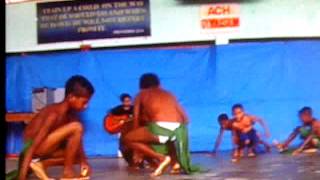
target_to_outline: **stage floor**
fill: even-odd
[[[319,153],[311,155],[303,154],[296,157],[288,156],[290,155],[279,154],[275,152],[266,154],[262,154],[255,158],[243,158],[240,162],[234,163],[230,161],[230,152],[223,152],[214,157],[211,156],[205,153],[198,153],[192,154],[193,163],[209,169],[209,172],[190,176],[184,175],[173,175],[165,174],[159,178],[154,179],[161,179],[170,180],[180,179],[187,180],[196,179],[231,180],[309,180],[313,180],[320,179],[320,155]],[[149,179],[150,170],[135,171],[128,169],[124,160],[120,158],[91,158],[89,161],[93,169],[93,173],[91,179],[96,180],[103,180],[107,179],[118,180],[128,180]],[[54,167],[49,169],[49,176],[57,178],[61,175],[61,167]],[[10,171],[16,167],[17,160],[11,159],[6,159],[6,171]],[[36,179],[32,174],[29,179],[31,180]]]

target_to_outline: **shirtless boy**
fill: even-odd
[[[264,128],[266,137],[269,137],[269,131],[267,127],[262,119],[251,115],[246,114],[242,105],[240,104],[234,104],[232,108],[232,112],[234,116],[233,129],[234,133],[238,133],[239,139],[239,145],[238,149],[234,155],[236,157],[242,156],[243,154],[243,149],[248,146],[248,156],[250,157],[254,157],[255,155],[254,149],[256,145],[259,141],[259,138],[254,127],[253,128],[255,122],[257,122]]]
[[[182,135],[176,133],[183,132],[184,125],[189,121],[184,111],[175,98],[171,93],[165,90],[160,87],[160,82],[156,74],[148,73],[141,76],[140,81],[140,91],[136,97],[134,104],[134,130],[131,131],[123,138],[128,147],[134,150],[158,161],[159,163],[158,167],[150,176],[159,176],[175,157],[168,155],[164,155],[153,150],[149,145],[156,144],[164,144],[175,141],[179,141],[178,145],[186,145],[183,147],[187,147],[187,142],[180,141],[182,136],[186,139],[188,138],[186,133]],[[189,153],[188,148],[183,148],[182,146],[180,157],[184,157],[186,161],[173,164],[173,169],[178,169],[181,165],[184,171],[188,174],[190,165],[190,159],[189,154],[183,154],[185,153]]]
[[[304,141],[302,145],[296,150],[293,153],[293,155],[296,155],[300,153],[304,150],[306,146],[310,144],[314,147],[318,149],[320,149],[320,121],[318,120],[313,119],[311,123],[311,132],[308,136]]]
[[[320,128],[319,121],[318,121],[313,117],[312,113],[312,109],[309,107],[304,107],[298,112],[299,118],[302,121],[303,125],[299,126],[296,128],[294,130],[289,136],[287,140],[282,144],[278,144],[277,147],[278,148],[280,152],[285,151],[293,140],[300,134],[300,136],[303,140],[304,141],[298,149],[293,152],[293,155],[296,155],[306,149],[319,148],[320,148],[320,132],[319,134]]]
[[[219,146],[220,146],[223,135],[225,131],[230,131],[232,132],[232,141],[234,145],[239,146],[239,136],[238,138],[237,134],[233,133],[235,131],[232,131],[233,129],[233,120],[229,120],[227,114],[220,114],[218,117],[218,122],[220,126],[220,128],[219,135],[217,137],[214,148],[213,152],[214,156],[218,150]]]
[[[88,177],[90,172],[90,168],[82,145],[83,127],[77,116],[77,112],[83,111],[88,105],[90,99],[94,92],[94,88],[88,80],[82,76],[77,75],[72,77],[65,83],[65,97],[62,102],[50,105],[42,109],[26,127],[24,134],[24,140],[32,144],[26,153],[23,159],[19,174],[19,180],[26,180],[29,168],[29,166],[40,179],[49,179],[45,171],[47,167],[57,165],[64,165],[62,179],[67,179],[83,177]],[[81,169],[81,175],[77,176],[72,165],[79,162]]]
[[[238,133],[233,133],[233,124],[234,120],[228,118],[227,114],[220,114],[218,117],[218,122],[220,126],[220,128],[219,135],[217,136],[213,152],[213,154],[214,156],[217,152],[222,140],[223,135],[225,131],[231,131],[232,133],[232,142],[237,146],[239,146],[239,138]],[[265,142],[258,137],[258,144],[261,144],[265,146],[266,152],[270,152],[271,147]]]
[[[144,161],[145,160],[153,167],[158,165],[152,164],[153,163],[152,159],[145,159],[141,156],[142,155],[137,153],[133,153],[132,149],[128,148],[127,147],[123,140],[123,137],[129,132],[133,129],[133,123],[131,120],[126,122],[122,120],[118,123],[121,127],[120,131],[119,148],[124,159],[125,159],[131,169],[132,168],[138,169],[141,168],[148,167],[148,165],[145,166]],[[124,116],[124,115],[130,118],[130,120],[133,116],[133,111],[134,107],[132,103],[132,98],[129,94],[125,93],[124,93],[120,95],[120,97],[121,105],[119,105],[115,107],[110,110],[105,118],[106,118],[110,115],[119,116]]]
[[[312,125],[314,121],[316,121],[312,114],[312,109],[309,107],[304,107],[299,110],[298,115],[303,124],[300,126],[296,127],[293,131],[289,136],[285,142],[281,144],[276,144],[277,147],[280,152],[282,152],[288,149],[288,147],[293,140],[299,135],[302,140],[305,141],[310,134],[312,129]],[[305,149],[315,147],[311,144],[313,143],[308,143],[307,145],[306,143]]]

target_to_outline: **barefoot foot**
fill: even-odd
[[[256,157],[256,154],[252,152],[248,154],[248,157]]]
[[[32,162],[30,163],[30,167],[36,176],[41,180],[54,180],[53,178],[49,178],[44,170],[43,165],[40,161],[36,162]]]
[[[180,164],[179,163],[175,163],[172,168],[170,172],[170,174],[179,174],[181,170]]]
[[[160,176],[165,168],[170,164],[171,158],[168,156],[166,156],[163,161],[159,164],[158,168],[151,174],[151,178],[152,177]]]

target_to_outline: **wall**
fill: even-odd
[[[220,46],[203,46],[199,47],[142,49],[100,50],[85,52],[70,52],[35,54],[24,56],[9,56],[6,61],[6,92],[11,92],[6,95],[7,111],[31,111],[31,93],[33,87],[63,87],[66,80],[74,74],[81,74],[87,77],[93,84],[96,91],[90,102],[89,108],[82,114],[85,131],[84,140],[86,152],[91,156],[104,155],[115,155],[117,151],[117,137],[109,135],[103,130],[102,119],[109,109],[119,103],[118,95],[125,92],[135,95],[138,91],[138,82],[141,74],[147,72],[156,72],[161,79],[162,86],[175,94],[178,100],[186,110],[190,120],[189,129],[190,145],[191,151],[207,151],[212,150],[215,138],[219,131],[217,116],[221,113],[226,113],[231,116],[231,106],[235,103],[243,103],[248,113],[262,117],[270,129],[272,136],[267,140],[270,144],[273,139],[284,140],[300,122],[297,116],[297,111],[303,106],[310,106],[314,108],[315,117],[320,117],[320,80],[319,76],[320,58],[320,41],[283,41],[279,42],[253,43],[236,43]],[[8,136],[7,152],[19,152],[21,145],[21,129],[13,127],[11,132]],[[230,133],[226,133],[220,149],[224,150],[231,148]],[[257,125],[258,132],[263,133],[262,129]],[[12,135],[12,131],[17,132],[16,136]]]
[[[293,37],[309,37],[320,36],[320,1],[316,0],[253,0],[231,1],[241,3],[241,17],[239,30],[229,34],[219,33],[210,34],[201,32],[199,19],[200,13],[200,5],[187,2],[195,2],[191,0],[150,0],[151,7],[151,23],[152,37],[134,38],[112,39],[89,41],[80,42],[58,43],[39,45],[37,43],[36,14],[36,2],[6,5],[6,53],[54,50],[79,48],[81,43],[90,43],[94,47],[104,47],[130,45],[183,42],[208,40],[212,40],[223,38],[237,39],[260,38]],[[199,2],[210,2],[203,0],[199,0]]]

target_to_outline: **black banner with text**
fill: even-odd
[[[38,3],[37,8],[38,44],[47,43],[71,41],[76,41],[94,39],[96,39],[130,37],[143,36],[150,36],[151,32],[150,25],[150,13],[149,0],[89,0],[83,1],[66,1],[60,2]]]

